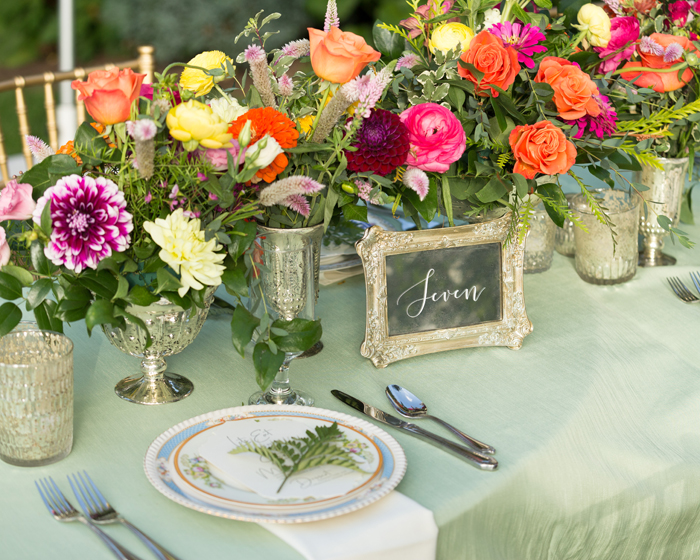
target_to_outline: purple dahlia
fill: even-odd
[[[63,265],[77,273],[87,268],[95,269],[100,261],[112,255],[112,252],[122,252],[130,246],[130,233],[133,229],[132,215],[127,212],[124,196],[115,183],[103,177],[95,178],[77,175],[70,175],[59,180],[55,186],[48,188],[38,201],[33,217],[36,222],[40,223],[42,212],[47,202],[51,202],[51,216],[53,231],[49,242],[44,251],[47,258],[57,265]]]
[[[379,175],[387,175],[405,163],[409,152],[410,142],[410,136],[409,131],[398,115],[384,109],[373,109],[369,117],[364,120],[357,134],[356,142],[352,145],[358,150],[353,152],[346,152],[348,163],[347,169],[354,172],[364,172],[369,171]]]

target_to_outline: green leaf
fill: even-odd
[[[438,190],[433,177],[430,177],[430,184],[428,193],[422,202],[417,193],[410,189],[405,189],[402,195],[404,198],[408,199],[424,219],[428,222],[433,220],[437,211],[438,203]]]
[[[156,272],[166,266],[160,257],[156,254],[146,259],[143,263],[143,267],[141,271],[143,274]]]
[[[466,100],[466,95],[464,91],[459,88],[451,87],[448,93],[448,99],[451,105],[457,110],[461,109],[463,107]]]
[[[86,328],[87,328],[89,334],[91,334],[93,328],[98,325],[103,325],[114,321],[113,310],[113,304],[109,301],[105,299],[101,299],[95,301],[87,310],[85,317]]]
[[[256,317],[240,304],[235,307],[231,323],[232,341],[234,348],[243,358],[245,354],[245,347],[251,342],[253,333],[260,323],[260,319]]]
[[[33,189],[32,195],[35,200],[42,196],[47,188],[54,185],[60,176],[69,175],[80,171],[74,159],[66,154],[56,154],[48,157],[23,174],[21,178],[22,182],[32,185]]]
[[[27,310],[32,310],[42,303],[51,291],[53,283],[49,278],[41,278],[32,286],[27,295],[27,302],[26,306]]]
[[[164,268],[160,268],[157,272],[157,278],[158,286],[155,292],[157,294],[166,291],[176,291],[183,286],[180,281],[174,276]]]
[[[57,309],[57,305],[55,301],[45,299],[41,304],[34,308],[34,317],[40,329],[45,330],[49,330],[62,333],[63,331],[63,322],[57,317],[55,315]]]
[[[245,275],[247,269],[245,264],[242,259],[223,272],[222,279],[222,283],[225,285],[227,292],[233,295],[244,297],[248,295],[248,286]]]
[[[512,7],[512,14],[519,19],[525,24],[531,23],[532,22],[531,18],[529,14],[523,10],[517,2],[513,2]]]
[[[145,349],[149,348],[152,344],[152,338],[144,321],[138,317],[133,315],[129,313],[124,309],[118,306],[114,306],[113,311],[114,317],[121,317],[128,320],[133,323],[137,325],[146,335],[146,342]]]
[[[150,244],[134,247],[134,253],[139,260],[145,260],[151,256],[157,247],[155,243],[148,243]]]
[[[228,252],[235,261],[251,246],[255,239],[257,232],[257,226],[255,222],[247,222],[243,220],[239,220],[234,224],[232,232],[237,232],[233,234],[229,231],[231,242],[228,247]]]
[[[552,8],[553,6],[551,0],[534,0],[535,4],[540,8],[543,8],[548,10]]]
[[[117,290],[115,294],[111,299],[111,301],[118,299],[124,298],[127,294],[129,290],[129,284],[126,278],[122,276],[118,276],[118,286]]]
[[[485,203],[494,202],[503,197],[508,191],[501,178],[500,181],[498,176],[494,176],[486,185],[483,189],[476,194],[476,196],[480,201]]]
[[[638,161],[634,158],[630,158],[625,155],[619,151],[614,151],[608,155],[608,159],[617,165],[621,170],[637,171],[641,170],[641,166]]]
[[[46,203],[42,211],[40,221],[40,226],[43,233],[48,237],[50,237],[53,231],[52,221],[51,214],[51,200],[49,199]]]
[[[14,300],[22,297],[22,285],[18,279],[11,275],[1,272],[0,273],[0,298],[7,300]]]
[[[273,335],[273,340],[282,352],[302,352],[308,350],[321,339],[322,331],[320,320],[313,321],[304,319],[297,318],[290,321],[278,319],[271,324],[276,328],[285,330],[288,334],[284,336]]]
[[[86,315],[90,302],[88,301],[80,301],[66,300],[64,299],[59,302],[53,315],[62,321],[70,323],[84,319]]]
[[[48,277],[58,270],[54,264],[45,257],[43,245],[38,240],[31,243],[30,251],[30,255],[33,267],[37,273]]]
[[[326,199],[326,203],[324,211],[324,231],[326,231],[334,214],[334,209],[337,203],[339,196],[337,189],[332,185],[328,190],[328,194]]]
[[[137,285],[132,287],[128,294],[123,299],[133,305],[146,307],[158,301],[160,298],[152,293],[144,286]]]
[[[176,291],[165,291],[159,294],[175,304],[186,310],[191,308],[193,304],[191,298],[186,295],[185,297],[181,297]]]
[[[80,157],[84,165],[97,166],[104,162],[119,163],[121,159],[121,154],[116,148],[110,148],[105,140],[88,122],[84,122],[78,129],[75,136],[74,145],[76,152]]]
[[[0,336],[4,336],[15,328],[22,318],[22,313],[18,306],[10,302],[5,302],[0,308]]]
[[[350,204],[342,207],[342,209],[344,218],[349,221],[350,220],[355,220],[363,222],[367,222],[367,206],[361,205],[363,206]]]
[[[672,221],[667,216],[663,215],[658,215],[657,220],[658,224],[665,230],[669,232],[672,225]]]
[[[443,203],[448,220],[450,226],[454,226],[452,203],[452,199],[450,189],[449,180],[446,174],[442,174],[441,192],[442,198]]]
[[[387,29],[381,28],[378,26],[381,22],[376,20],[373,27],[372,35],[375,48],[391,60],[399,58],[404,50],[405,40],[400,36]]]
[[[2,272],[6,273],[17,278],[24,287],[28,287],[32,285],[34,281],[32,274],[25,269],[21,267],[7,264],[2,267]]]
[[[107,300],[111,300],[118,289],[118,281],[109,271],[97,271],[89,270],[83,272],[77,280],[83,286],[98,296]]]
[[[268,345],[264,342],[260,342],[255,345],[253,353],[253,361],[256,372],[256,381],[263,392],[267,389],[274,379],[285,359],[285,355],[282,351],[276,354],[272,353]]]
[[[499,92],[498,101],[508,113],[522,123],[527,124],[526,118],[520,112],[510,97],[507,92],[492,84],[490,84],[490,87]]]
[[[517,194],[519,198],[523,199],[527,196],[528,192],[528,184],[526,178],[522,175],[518,173],[512,173],[511,178],[516,187]]]
[[[499,131],[501,133],[505,131],[507,127],[507,122],[500,105],[497,100],[499,98],[491,98],[491,104],[495,114],[498,125]]]

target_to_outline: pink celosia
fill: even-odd
[[[30,184],[18,183],[15,179],[11,179],[0,192],[0,221],[11,220],[22,220],[29,219],[37,206],[32,197],[33,188]]]
[[[332,27],[340,28],[340,24],[336,2],[335,0],[328,0],[327,7],[324,24],[324,32],[328,33]]]
[[[115,183],[104,177],[93,178],[88,176],[71,175],[58,180],[55,186],[48,188],[38,202],[33,217],[36,223],[41,223],[41,215],[46,204],[50,201],[50,213],[53,230],[50,240],[44,250],[45,256],[57,265],[62,265],[78,273],[87,268],[95,269],[100,261],[116,253],[124,252],[130,245],[130,234],[133,229],[132,215],[126,211],[126,202],[124,196]]]
[[[244,52],[244,57],[250,67],[253,83],[266,107],[277,108],[274,94],[272,88],[270,74],[267,62],[267,55],[262,47],[253,44],[247,47]]]
[[[664,62],[668,63],[673,62],[679,59],[683,55],[684,49],[680,44],[676,43],[670,43],[666,48],[664,55]]]
[[[599,55],[602,61],[598,71],[604,74],[617,69],[621,61],[630,59],[635,50],[635,42],[639,39],[640,27],[637,17],[627,16],[624,17],[616,17],[611,20],[611,39],[606,47],[594,47],[594,49]]]
[[[38,164],[47,157],[55,154],[54,150],[38,137],[30,135],[26,135],[26,140],[32,154],[37,161]]]
[[[429,179],[426,173],[422,170],[416,167],[408,167],[404,173],[402,181],[409,188],[417,193],[421,201],[425,199],[429,191]]]
[[[377,74],[370,73],[363,76],[359,76],[343,86],[343,90],[349,98],[356,99],[360,102],[355,110],[355,115],[364,118],[368,118],[372,110],[383,94],[384,90],[391,81],[392,75],[389,67],[385,67]]]
[[[288,43],[282,47],[281,51],[284,56],[289,56],[297,59],[310,54],[310,41],[307,39],[303,39],[301,40],[296,40]]]
[[[278,84],[280,95],[284,97],[290,97],[293,93],[293,81],[285,72],[278,80]]]
[[[410,53],[403,56],[398,59],[396,66],[396,71],[398,71],[402,68],[411,68],[420,62],[420,57],[416,54]]]
[[[157,125],[153,120],[147,119],[139,119],[135,121],[126,121],[126,130],[131,137],[138,141],[145,141],[153,139],[157,132]]]
[[[373,204],[377,204],[379,201],[378,196],[372,197],[371,196],[372,187],[370,183],[362,179],[354,179],[354,182],[358,190],[358,197],[363,200],[369,203]]]
[[[281,204],[288,207],[293,210],[307,218],[310,214],[310,206],[308,202],[304,196],[300,195],[289,195]]]
[[[302,200],[306,202],[302,195],[312,194],[318,192],[324,188],[324,185],[306,176],[296,175],[278,180],[260,191],[259,196],[260,203],[264,206],[282,205],[290,208],[304,215],[308,204],[302,204]]]

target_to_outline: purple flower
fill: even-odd
[[[133,229],[132,215],[127,212],[124,196],[115,183],[103,177],[95,178],[77,175],[70,175],[59,180],[55,186],[48,188],[38,201],[33,217],[35,222],[39,223],[45,206],[50,200],[51,206],[51,218],[53,229],[50,240],[44,250],[45,255],[56,265],[63,265],[69,269],[79,273],[86,268],[96,269],[99,262],[117,252],[124,252],[130,245],[130,233]]]
[[[574,138],[579,139],[586,133],[592,133],[601,139],[606,135],[610,136],[617,131],[616,127],[617,115],[607,96],[601,94],[592,96],[602,110],[597,117],[588,116],[569,122],[578,126],[579,129]]]
[[[601,59],[611,57],[606,60],[602,60],[598,71],[604,74],[608,72],[616,70],[622,60],[629,60],[635,49],[635,42],[639,39],[640,27],[638,18],[631,16],[616,17],[611,20],[611,39],[606,47],[594,47],[594,50],[599,54]]]
[[[357,134],[356,141],[353,145],[358,150],[351,152],[346,152],[348,170],[354,172],[371,172],[382,176],[387,175],[399,167],[405,164],[410,148],[410,135],[409,130],[398,115],[382,109],[373,109],[369,117],[363,120],[362,124]]]
[[[655,55],[656,56],[664,56],[664,47],[654,41],[651,37],[646,36],[642,37],[639,48],[642,53]]]
[[[505,48],[511,46],[518,52],[518,62],[523,64],[528,68],[532,69],[535,66],[532,57],[535,53],[544,52],[548,49],[538,43],[546,39],[545,35],[540,31],[538,27],[530,24],[524,25],[519,22],[508,22],[498,23],[489,28],[489,33],[501,39]]]

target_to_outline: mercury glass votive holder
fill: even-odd
[[[575,253],[574,224],[567,218],[564,222],[563,227],[559,228],[555,228],[555,240],[554,249],[560,254],[567,257],[573,257]],[[566,194],[566,198],[569,206],[571,209],[571,202],[576,195],[575,193]]]
[[[572,209],[580,216],[582,224],[587,229],[575,228],[575,268],[579,276],[585,281],[593,284],[606,285],[622,283],[631,279],[636,274],[638,257],[638,237],[640,197],[635,193],[630,194],[619,190],[609,190],[595,195],[615,226],[615,244],[609,227],[599,222],[582,194],[576,196],[572,202]]]
[[[538,273],[546,271],[551,267],[553,258],[555,231],[556,226],[549,216],[543,204],[540,200],[534,207],[534,212],[530,219],[530,229],[527,235],[524,250],[524,273]]]
[[[69,338],[60,333],[38,330],[22,330],[12,332],[0,338],[0,459],[10,464],[20,466],[41,466],[59,461],[70,453],[73,440],[73,344]]]

